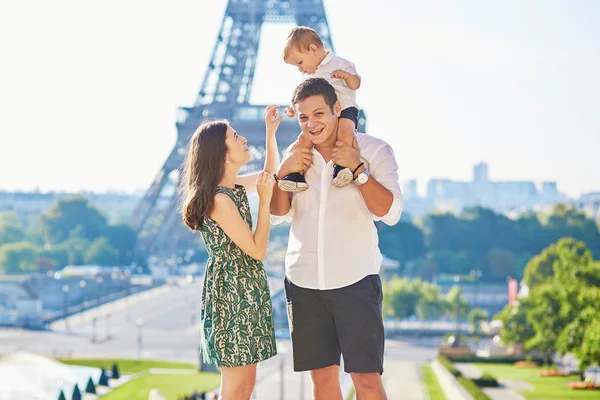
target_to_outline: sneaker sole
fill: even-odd
[[[296,193],[304,191],[309,188],[307,183],[301,182],[298,183],[296,182],[279,180],[278,185],[279,189],[283,191],[288,192]]]
[[[337,177],[333,179],[332,184],[337,187],[342,187],[347,185],[353,181],[353,176],[352,172],[348,169],[346,168],[338,173]]]

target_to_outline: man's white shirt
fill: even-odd
[[[358,75],[355,65],[351,62],[347,60],[337,56],[330,50],[324,60],[319,65],[314,74],[303,74],[303,79],[316,78],[322,78],[328,81],[334,88],[343,110],[349,107],[354,107],[359,108],[356,102],[356,90],[349,89],[344,79],[331,78],[331,73],[335,70],[339,69],[354,75]]]
[[[388,225],[394,225],[399,221],[404,203],[398,179],[397,166],[393,150],[388,144],[377,138],[363,134],[356,134],[361,157],[372,177],[393,193],[393,202],[387,214],[381,218],[377,217],[369,211],[357,186],[353,183],[341,188],[332,186],[333,165],[332,161],[326,162],[320,153],[313,148],[312,164],[304,174],[309,188],[302,192],[293,194],[290,211],[284,216],[271,215],[271,222],[275,225],[284,221],[291,222],[288,247],[285,260],[286,275],[291,282],[300,287],[324,290],[340,288],[357,282],[368,275],[379,273],[382,260],[382,256],[378,246],[378,235],[374,222],[379,220]]]

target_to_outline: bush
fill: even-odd
[[[447,357],[443,356],[439,356],[438,359],[443,366],[454,376],[457,377],[461,376],[461,373],[454,367],[452,363]]]
[[[488,395],[483,392],[472,380],[464,377],[465,376],[461,376],[457,379],[463,387],[467,390],[474,400],[492,400]]]
[[[487,373],[483,373],[481,377],[474,379],[473,378],[473,382],[478,385],[476,386],[483,387],[495,387],[499,386],[497,379],[492,375]]]
[[[443,356],[438,356],[438,359],[443,366],[453,375],[456,377],[459,382],[473,397],[474,400],[491,400],[479,387],[474,381],[465,377],[454,367],[452,363],[447,357]],[[491,377],[498,386],[497,380],[493,376],[485,374],[481,377]],[[489,379],[486,379],[486,382],[489,382]]]
[[[530,360],[526,360],[522,357],[493,357],[489,358],[485,357],[477,357],[451,356],[447,357],[453,362],[483,363],[498,364],[512,364],[525,361],[533,362],[537,363],[541,365],[543,363],[543,359],[539,358],[526,357]]]

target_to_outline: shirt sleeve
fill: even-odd
[[[270,223],[273,225],[278,225],[284,222],[291,223],[293,219],[294,212],[292,208],[290,206],[290,209],[287,214],[280,216],[272,214],[270,214]]]
[[[393,202],[387,214],[381,217],[373,216],[374,221],[381,221],[387,225],[395,225],[399,220],[404,207],[404,201],[399,182],[398,171],[398,167],[393,150],[390,145],[385,144],[381,149],[377,151],[369,165],[369,172],[377,181],[392,193],[393,197]]]
[[[346,60],[346,64],[343,69],[346,72],[356,75],[360,78],[360,76],[357,71],[354,63],[347,61]]]

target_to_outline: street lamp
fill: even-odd
[[[68,312],[68,294],[70,289],[68,285],[64,284],[66,285],[63,285],[62,290],[64,294],[64,311],[63,316],[65,324],[65,329],[68,333],[69,332],[69,328],[67,316]]]
[[[103,278],[102,276],[98,276],[96,279],[96,281],[98,285],[98,296],[96,301],[96,305],[99,305],[102,299],[101,298],[103,294],[102,288]]]
[[[142,328],[144,324],[142,318],[138,318],[136,321],[136,325],[138,329],[138,339],[137,337],[138,344],[138,359],[141,359],[142,349],[143,340],[142,337]]]
[[[79,285],[82,291],[82,303],[84,307],[86,306],[85,303],[86,298],[85,293],[86,295],[85,289],[87,285],[86,281],[84,280],[80,280]]]

